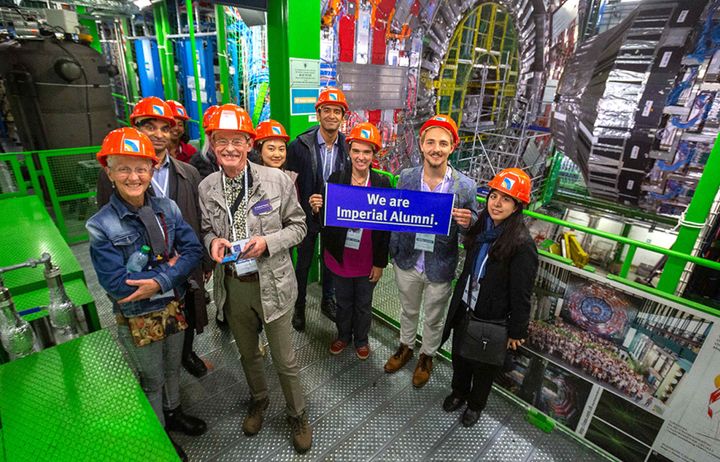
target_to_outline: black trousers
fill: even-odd
[[[475,411],[479,411],[485,408],[495,377],[501,372],[503,367],[471,361],[461,357],[459,354],[452,354],[452,361],[453,370],[452,383],[452,387],[453,393],[457,396],[467,400],[468,407]],[[453,352],[461,350],[456,344],[457,342],[453,341]]]
[[[338,338],[347,343],[353,341],[356,348],[363,346],[368,344],[368,335],[371,327],[372,313],[372,297],[376,283],[370,282],[368,276],[347,278],[333,274],[337,305],[336,320],[336,326],[338,330]]]

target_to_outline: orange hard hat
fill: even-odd
[[[458,128],[454,120],[448,115],[436,115],[426,121],[422,126],[419,133],[421,137],[426,130],[433,127],[438,127],[443,128],[451,133],[453,140],[453,144],[455,148],[458,145],[460,140],[459,139]]]
[[[216,130],[231,130],[244,132],[254,139],[256,135],[250,116],[243,108],[234,104],[224,104],[216,109],[210,116],[205,129],[206,133],[211,133]]]
[[[134,126],[138,120],[148,118],[158,119],[166,121],[172,126],[176,125],[176,122],[173,116],[173,112],[170,106],[163,100],[157,97],[152,96],[141,99],[135,106],[130,116],[130,121]]]
[[[155,165],[160,161],[157,157],[152,143],[148,136],[134,128],[128,127],[123,127],[109,132],[104,139],[100,150],[96,156],[97,160],[103,167],[107,167],[107,157],[113,155],[130,156],[149,159]]]
[[[531,182],[530,177],[522,170],[518,168],[506,168],[497,174],[487,185],[489,188],[498,190],[526,204],[530,204]]]
[[[255,141],[260,142],[272,138],[277,138],[282,139],[286,144],[290,138],[287,134],[282,124],[272,119],[267,120],[259,123],[256,129],[256,136]]]
[[[341,90],[333,87],[325,87],[320,93],[317,101],[315,105],[315,109],[318,110],[322,105],[327,104],[332,104],[341,106],[346,113],[349,109],[349,107],[344,94]]]
[[[167,100],[166,103],[171,109],[173,117],[178,118],[184,121],[186,121],[190,119],[184,106],[180,102],[173,100]]]
[[[382,141],[380,133],[376,126],[369,122],[363,122],[354,126],[346,138],[347,143],[349,144],[354,141],[369,143],[374,146],[374,151],[377,152],[382,148]]]
[[[210,105],[205,111],[202,122],[203,126],[204,129],[207,130],[208,123],[210,118],[212,115],[219,107],[218,105]]]

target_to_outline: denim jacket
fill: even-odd
[[[434,252],[425,252],[425,273],[430,282],[450,282],[454,277],[458,259],[458,235],[465,233],[466,229],[461,229],[452,218],[449,235],[435,235]],[[476,198],[476,182],[453,168],[451,172],[453,182],[450,190],[455,196],[454,208],[468,209],[472,212],[471,226],[478,218],[478,204]],[[404,270],[410,270],[414,267],[420,255],[420,251],[415,249],[415,233],[392,232],[390,243],[390,254],[397,266]],[[398,189],[421,191],[422,166],[402,170],[397,185]]]
[[[130,256],[144,245],[148,244],[144,227],[138,215],[127,208],[117,195],[113,193],[109,202],[87,221],[86,225],[90,239],[90,256],[100,284],[108,294],[113,303],[114,313],[121,313],[126,317],[132,317],[160,310],[171,300],[176,297],[182,297],[187,287],[187,278],[194,268],[201,262],[203,249],[194,231],[183,219],[178,207],[172,200],[159,197],[150,197],[146,199],[159,218],[164,219],[167,244],[167,248],[180,255],[174,267],[164,263],[149,266],[145,271],[133,273],[127,272],[126,265]],[[127,297],[136,291],[137,287],[124,283],[128,280],[153,279],[161,286],[158,293],[162,294],[175,289],[175,293],[171,296],[140,300],[118,305],[117,300]]]

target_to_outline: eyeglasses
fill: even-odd
[[[250,138],[246,137],[247,138],[236,138],[231,140],[222,138],[214,140],[215,146],[223,148],[231,144],[235,147],[243,147],[250,143]]]
[[[136,175],[140,177],[149,175],[151,171],[148,167],[138,167],[134,169],[124,166],[122,167],[114,168],[114,171],[118,174],[122,176],[128,176],[134,171]]]

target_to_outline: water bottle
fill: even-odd
[[[0,320],[0,341],[3,347],[8,354],[11,360],[21,358],[40,350],[33,330],[29,323],[18,315],[9,291],[6,287],[0,287]]]
[[[148,262],[149,258],[150,246],[144,245],[138,250],[133,253],[130,257],[128,261],[126,267],[129,273],[142,272]]]
[[[60,344],[78,337],[80,333],[79,325],[77,317],[77,307],[69,298],[64,288],[60,270],[58,266],[52,266],[44,272],[49,291],[49,304],[47,308],[51,325],[53,329],[56,344]]]

